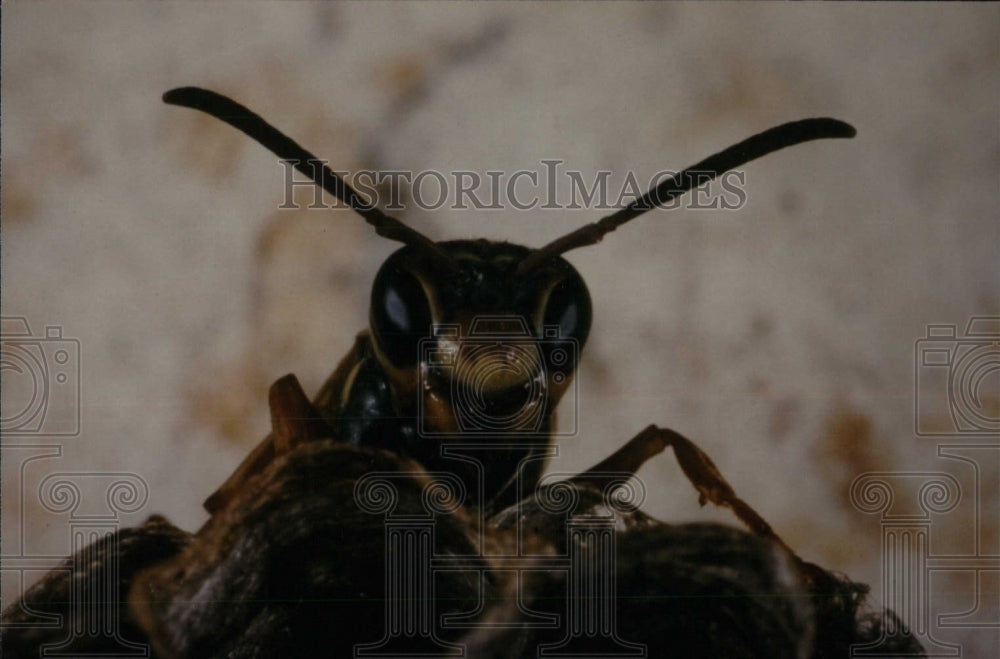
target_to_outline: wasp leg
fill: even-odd
[[[669,437],[665,434],[673,431],[663,431],[651,425],[645,429],[610,456],[586,471],[572,478],[572,482],[587,484],[602,489],[615,482],[620,482],[623,475],[628,474],[634,475],[646,461],[665,450],[670,444]]]
[[[622,473],[635,473],[642,464],[668,447],[672,447],[683,472],[699,493],[699,502],[702,506],[707,502],[731,509],[740,521],[758,536],[772,540],[791,552],[790,548],[776,535],[768,523],[750,506],[738,496],[708,455],[687,438],[673,430],[650,425],[608,458],[574,478],[573,481],[587,483],[600,487],[607,485],[613,477],[619,479]]]
[[[269,390],[269,403],[272,421],[272,432],[276,456],[281,456],[300,444],[334,436],[332,428],[324,421],[318,409],[309,401],[295,375],[289,374],[276,381]]]
[[[289,374],[273,383],[268,394],[272,421],[272,432],[257,445],[223,484],[203,503],[206,510],[213,515],[223,508],[253,476],[263,471],[267,466],[299,444],[314,440],[333,436],[333,432],[315,405],[309,402],[296,376]]]
[[[699,503],[703,505],[707,501],[723,507],[727,507],[756,535],[770,540],[784,549],[793,561],[809,588],[817,592],[833,592],[841,585],[841,581],[820,566],[805,561],[775,533],[769,524],[748,504],[739,497],[707,454],[688,439],[675,431],[650,425],[635,438],[633,442],[647,435],[672,446],[681,468],[699,493]],[[645,439],[647,443],[653,440]]]

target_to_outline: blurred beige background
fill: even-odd
[[[948,431],[947,392],[940,388],[916,402],[914,352],[929,323],[964,326],[971,315],[1000,315],[1000,139],[1000,7],[988,6],[585,5],[281,4],[4,4],[3,41],[2,315],[26,317],[36,335],[50,325],[79,340],[80,436],[5,433],[3,467],[4,597],[16,595],[28,556],[66,554],[69,516],[38,504],[38,485],[51,473],[132,472],[149,485],[146,505],[119,519],[128,525],[155,511],[192,530],[204,520],[201,503],[267,431],[266,392],[271,380],[293,371],[313,394],[367,322],[368,289],[377,266],[395,248],[348,211],[280,211],[283,171],[269,153],[213,118],[160,103],[162,92],[184,84],[207,87],[240,99],[339,169],[538,170],[541,159],[560,158],[588,178],[609,169],[614,190],[631,170],[643,182],[659,170],[683,167],[771,125],[808,116],[835,116],[858,127],[857,139],[811,143],[747,165],[747,204],[737,212],[653,211],[593,246],[568,255],[591,286],[596,322],[578,378],[580,436],[562,441],[554,472],[585,469],[651,422],[676,428],[701,444],[736,488],[803,557],[870,583],[883,599],[880,517],[853,506],[849,486],[865,472],[915,472],[894,482],[920,485],[929,471],[950,474],[963,493],[951,511],[929,514],[931,554],[1000,554],[996,450],[975,448],[972,462],[939,457],[939,447],[1000,442],[995,432],[918,438],[914,410],[928,428]],[[902,612],[911,622],[928,615],[935,640],[983,657],[998,647],[997,572],[937,571],[930,577],[929,609]],[[593,210],[442,210],[408,209],[401,217],[433,238],[486,237],[537,246],[605,213]],[[667,521],[732,520],[726,513],[700,508],[670,454],[645,466],[646,510]],[[987,378],[980,389],[983,414],[997,418],[999,387]],[[921,514],[916,492],[901,484],[895,504]],[[13,447],[57,444],[60,456],[29,461],[46,450]],[[5,420],[18,385],[4,374]],[[937,618],[968,610],[963,620]]]

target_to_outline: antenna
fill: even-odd
[[[456,268],[454,261],[432,240],[363,200],[360,195],[341,178],[309,152],[258,115],[239,103],[219,93],[196,87],[183,87],[168,91],[162,96],[164,103],[200,110],[238,129],[274,153],[280,158],[293,164],[296,169],[312,179],[315,183],[338,199],[346,203],[374,227],[378,235],[415,247],[432,256],[450,269]]]
[[[535,250],[520,263],[516,274],[522,276],[570,250],[598,243],[608,233],[654,207],[663,205],[700,184],[717,178],[720,174],[783,148],[809,141],[828,138],[852,138],[857,131],[847,123],[832,118],[813,118],[783,124],[760,133],[707,158],[659,184],[633,203],[598,221],[575,230]]]

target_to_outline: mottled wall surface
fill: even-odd
[[[3,315],[27,317],[36,336],[52,325],[79,342],[79,436],[60,438],[38,431],[4,435],[4,557],[66,553],[66,516],[39,502],[35,489],[49,472],[128,472],[148,483],[148,502],[122,523],[159,511],[190,530],[204,520],[201,503],[267,431],[266,391],[273,379],[293,371],[313,394],[367,321],[368,286],[377,267],[394,248],[349,211],[306,210],[312,192],[298,190],[302,210],[281,210],[284,171],[270,154],[213,118],[162,104],[159,95],[174,86],[197,85],[228,93],[267,117],[340,170],[542,171],[541,160],[559,158],[589,181],[605,169],[616,192],[632,171],[641,182],[663,169],[678,169],[766,127],[807,116],[835,116],[858,127],[854,141],[817,141],[746,166],[746,202],[738,211],[681,210],[652,212],[569,259],[590,283],[596,321],[578,378],[578,437],[562,440],[554,472],[588,467],[651,422],[673,427],[699,442],[738,490],[802,556],[871,583],[882,598],[881,518],[852,504],[850,484],[864,472],[942,472],[955,480],[963,497],[930,513],[931,554],[999,554],[996,450],[974,449],[972,462],[940,456],[959,443],[995,445],[1000,390],[993,374],[979,383],[981,421],[951,434],[946,381],[915,388],[915,356],[929,324],[956,324],[960,337],[970,316],[1000,315],[1000,139],[1000,9],[993,7],[796,6],[578,5],[158,5],[23,3],[3,7]],[[433,238],[486,237],[537,246],[606,212],[597,209],[465,210],[446,207],[433,211],[410,207],[398,215]],[[998,646],[998,629],[966,624],[997,619],[997,572],[935,571],[929,595],[934,637],[978,656]],[[643,468],[647,511],[665,520],[730,519],[724,512],[698,508],[695,495],[668,454]],[[917,488],[935,476],[895,476],[894,516],[907,506],[921,515]],[[5,418],[25,400],[18,374],[4,373]],[[29,463],[17,444],[59,444],[61,456]],[[4,573],[5,599],[22,587],[19,574]],[[940,628],[937,614],[970,613]]]

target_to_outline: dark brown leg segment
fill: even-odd
[[[644,429],[624,446],[609,457],[585,472],[573,478],[575,482],[587,483],[603,488],[614,478],[610,473],[635,473],[647,460],[663,451],[669,446],[673,448],[677,459],[684,473],[699,493],[699,503],[703,505],[708,502],[731,509],[740,520],[756,535],[773,540],[794,555],[785,543],[774,532],[770,526],[757,512],[738,496],[708,455],[687,438],[673,430],[651,425]]]

